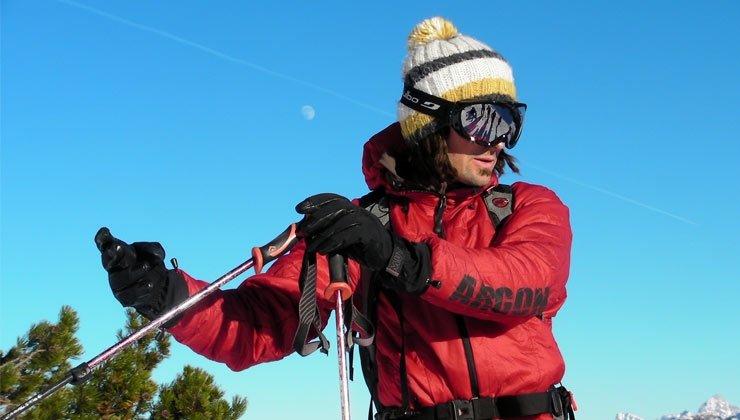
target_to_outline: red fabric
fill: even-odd
[[[455,314],[463,315],[472,346],[481,397],[524,394],[544,391],[561,380],[564,373],[564,362],[551,331],[551,319],[565,301],[571,242],[568,210],[553,192],[541,186],[517,182],[513,184],[515,209],[496,235],[478,189],[460,189],[449,192],[443,222],[447,238],[442,240],[433,233],[434,213],[439,201],[437,195],[420,192],[392,192],[405,199],[391,202],[391,222],[396,233],[412,241],[424,241],[431,247],[433,279],[441,282],[440,289],[431,288],[420,297],[401,295],[404,323],[402,329],[393,307],[382,297],[378,308],[377,349],[380,400],[387,406],[401,406],[399,366],[401,330],[405,332],[407,366],[412,407],[430,406],[454,399],[473,398],[466,359]],[[304,247],[300,242],[292,251],[275,262],[265,274],[253,276],[234,290],[219,291],[194,307],[170,331],[176,339],[206,357],[223,362],[237,371],[259,363],[281,359],[292,352],[292,342],[297,326],[298,280]],[[393,124],[369,140],[364,149],[363,172],[370,188],[388,187],[378,160],[385,150],[403,147],[398,124]],[[327,320],[333,305],[319,295],[329,281],[326,260],[320,257],[318,278],[319,302],[323,319]],[[356,289],[359,279],[359,265],[350,265],[351,286]],[[185,275],[192,293],[207,284]],[[551,418],[548,414],[533,418]],[[491,186],[499,181],[493,176]]]

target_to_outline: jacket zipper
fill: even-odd
[[[447,199],[446,195],[441,195],[437,206],[435,210],[434,217],[434,233],[438,235],[441,239],[446,239],[443,223],[443,214],[446,208]]]

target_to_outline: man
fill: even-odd
[[[293,340],[299,324],[300,277],[306,256],[317,254],[318,310],[325,321],[335,306],[320,294],[329,283],[326,254],[348,256],[350,288],[365,297],[365,310],[374,314],[376,332],[373,354],[362,359],[369,364],[369,382],[380,419],[471,419],[512,418],[550,419],[571,416],[569,393],[557,385],[564,375],[564,362],[551,331],[551,319],[565,302],[570,259],[571,235],[568,210],[551,190],[518,181],[511,186],[512,197],[502,196],[493,201],[495,207],[511,209],[497,220],[482,197],[496,189],[506,166],[518,173],[513,157],[503,149],[514,147],[520,135],[526,106],[518,102],[511,67],[500,54],[476,39],[460,34],[450,21],[437,17],[418,23],[408,38],[408,55],[402,69],[404,88],[398,108],[398,120],[365,143],[362,168],[369,188],[386,199],[388,224],[361,206],[335,194],[320,194],[303,200],[295,209],[304,216],[299,225],[301,240],[265,272],[251,277],[234,290],[216,291],[167,326],[170,334],[198,353],[238,370],[280,359],[294,351]],[[118,257],[109,245],[100,246],[115,296],[126,306],[133,306],[147,317],[154,317],[208,285],[182,271],[164,269],[164,252],[158,243],[134,243],[137,265],[120,270],[114,262]]]

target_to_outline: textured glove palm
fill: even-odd
[[[168,270],[164,265],[165,252],[161,244],[154,242],[136,242],[129,245],[119,239],[113,237],[107,228],[101,228],[95,236],[95,242],[101,253],[101,261],[104,269],[108,272],[109,284],[116,299],[124,306],[133,307],[141,314],[150,319],[154,319],[162,313],[170,309],[187,298],[188,294],[187,284],[178,270]],[[176,319],[164,325],[168,327],[174,325]]]
[[[416,294],[421,294],[428,288],[427,281],[431,275],[431,256],[427,244],[411,242],[396,235],[386,228],[377,217],[367,210],[354,204],[344,197],[329,193],[323,193],[307,198],[296,206],[296,211],[305,216],[298,227],[306,240],[306,252],[317,252],[325,255],[336,253],[346,256],[374,271],[382,271],[392,274],[386,276],[385,285],[395,290]]]

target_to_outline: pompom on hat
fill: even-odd
[[[480,99],[516,102],[516,90],[511,66],[500,54],[487,45],[473,38],[459,33],[456,27],[450,21],[440,17],[434,17],[418,23],[410,34],[407,41],[408,53],[402,69],[402,75],[405,87],[411,87],[423,92],[451,102]],[[399,102],[397,113],[403,137],[409,145],[413,145],[422,138],[438,130],[445,122],[438,120],[431,116],[414,110]]]

